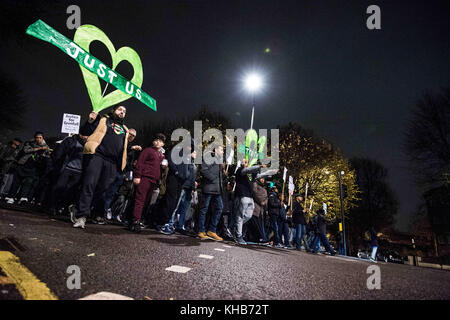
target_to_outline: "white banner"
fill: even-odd
[[[295,186],[293,181],[293,177],[291,176],[289,176],[289,182],[288,189],[290,194],[294,194],[293,193],[295,189]]]

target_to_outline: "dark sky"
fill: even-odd
[[[417,99],[427,90],[437,90],[450,84],[450,6],[448,1],[263,1],[107,1],[27,1],[28,5],[17,6],[16,1],[3,1],[2,5],[14,13],[1,17],[11,21],[10,25],[22,30],[39,18],[72,40],[75,31],[66,28],[66,8],[73,3],[81,7],[81,24],[94,24],[107,34],[117,49],[123,46],[133,47],[141,57],[144,73],[143,89],[157,100],[158,111],[154,112],[133,98],[124,102],[128,110],[127,125],[137,126],[141,123],[194,112],[200,105],[205,104],[228,115],[237,127],[249,128],[252,98],[242,89],[241,77],[254,68],[265,75],[265,88],[256,98],[255,128],[274,128],[279,124],[296,121],[336,144],[346,157],[361,156],[374,158],[389,169],[389,182],[401,201],[397,227],[407,229],[411,215],[419,202],[420,193],[415,186],[400,149],[405,123]],[[1,68],[20,84],[28,101],[29,111],[21,135],[30,139],[34,131],[41,130],[50,136],[59,134],[63,112],[87,115],[92,108],[78,64],[54,46],[26,35],[15,41],[12,29],[11,36],[0,48]],[[368,30],[366,9],[371,3],[381,7],[381,30]],[[103,46],[95,43],[91,47],[92,54],[110,66],[111,59]],[[122,62],[116,71],[127,77],[132,77],[132,67]],[[263,53],[266,48],[272,49],[269,54]]]

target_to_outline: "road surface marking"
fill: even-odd
[[[109,292],[100,292],[98,293],[89,295],[85,297],[78,299],[81,300],[134,300],[133,298]]]
[[[201,254],[197,257],[207,259],[213,259],[214,257],[215,256]]]
[[[223,245],[223,247],[228,248],[233,248],[231,246],[227,245]]]
[[[2,276],[0,276],[0,285],[3,285],[14,284],[14,283],[10,278]]]
[[[216,248],[213,250],[224,252],[225,250],[226,249],[222,249]]]
[[[186,273],[191,270],[191,268],[175,265],[172,266],[165,269],[165,270],[179,273]]]
[[[20,263],[19,258],[10,252],[6,251],[0,251],[0,268],[15,285],[18,290],[25,300],[58,300],[58,299],[45,284],[38,279],[33,273]]]

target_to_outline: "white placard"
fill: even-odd
[[[80,115],[68,114],[64,113],[63,118],[61,132],[63,133],[74,134],[78,134],[79,132],[81,116]]]

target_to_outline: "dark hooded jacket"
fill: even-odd
[[[222,164],[218,164],[214,163],[210,164],[203,162],[200,171],[202,175],[203,179],[202,188],[202,192],[206,194],[221,195],[223,191],[223,177]]]

